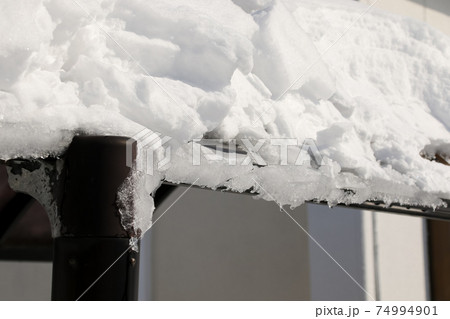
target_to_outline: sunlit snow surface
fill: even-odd
[[[450,167],[421,158],[420,153],[426,145],[445,144],[450,142],[450,38],[419,22],[371,9],[349,0],[278,0],[205,0],[97,1],[75,0],[1,0],[0,8],[0,158],[5,159],[20,157],[43,157],[60,154],[70,142],[73,135],[78,133],[133,136],[144,128],[172,137],[172,163],[140,183],[138,194],[149,193],[164,179],[174,182],[193,183],[214,188],[224,186],[237,191],[253,189],[263,198],[294,206],[313,199],[349,203],[373,199],[410,204],[439,205],[439,198],[450,198]],[[290,160],[287,166],[230,166],[225,160],[193,166],[188,155],[192,150],[192,139],[201,137],[206,133],[215,138],[252,140],[278,138],[313,139],[324,159],[322,167],[297,166]],[[278,163],[279,146],[261,148],[261,156],[270,163]],[[142,212],[154,210],[151,199],[140,205]],[[141,229],[149,226],[148,218],[141,215]]]

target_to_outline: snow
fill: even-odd
[[[152,167],[152,176],[135,171],[120,191],[124,224],[144,231],[151,225],[152,199],[148,196],[165,180],[177,183],[194,183],[215,189],[225,187],[237,191],[253,190],[262,198],[295,207],[307,200],[327,200],[330,205],[378,200],[435,207],[441,204],[440,198],[450,198],[450,169],[437,161],[428,161],[437,153],[448,159],[450,130],[450,38],[417,21],[376,10],[350,0],[222,0],[172,1],[108,0],[98,1],[76,0],[3,0],[0,5],[0,159],[56,156],[62,154],[76,133],[134,136],[145,128],[170,138],[171,165]],[[209,161],[202,157],[202,165],[191,164],[197,143],[204,136],[225,141],[234,140],[239,149],[253,148],[249,158],[242,156],[231,166],[227,153]],[[313,140],[323,160],[320,164],[304,159],[297,165],[303,142]],[[126,221],[131,209],[138,212],[136,221]],[[136,197],[133,208],[126,205],[129,196]],[[141,148],[140,160],[145,162],[146,150]]]
[[[288,89],[301,90],[304,96],[309,96],[315,99],[328,99],[335,91],[334,82],[323,63],[319,54],[309,37],[300,27],[292,16],[281,2],[276,2],[271,6],[252,15],[260,28],[253,37],[255,49],[252,73],[259,77],[271,92],[273,97],[277,99]]]

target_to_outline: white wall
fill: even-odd
[[[146,235],[141,248],[140,279],[140,300],[310,300],[308,236],[274,203],[255,199],[249,196],[191,188],[154,226]],[[155,219],[187,189],[180,186],[159,208],[155,213]],[[293,217],[306,228],[307,224],[306,206],[302,206],[291,212]]]
[[[308,205],[308,216],[309,232],[342,267],[341,269],[314,241],[309,241],[309,248],[311,295],[312,300],[415,300],[420,301],[428,299],[428,284],[427,253],[423,218],[396,215],[338,207],[331,209],[325,206]]]
[[[326,300],[358,300],[362,301],[371,298],[365,293],[366,288],[364,254],[362,223],[362,215],[360,210],[337,207],[331,209],[326,206],[308,204],[308,228],[311,235],[322,247],[318,246],[313,240],[309,241],[310,284],[311,300],[317,301]],[[364,291],[359,285],[363,286]]]
[[[375,225],[373,225],[375,233],[375,245],[376,249],[375,260],[377,269],[378,289],[378,295],[380,300],[425,300],[429,299],[428,290],[428,271],[427,262],[428,258],[426,246],[425,233],[425,222],[422,218],[416,217],[409,217],[380,213],[374,216]]]
[[[390,301],[399,300],[413,300],[420,301],[429,299],[429,290],[428,261],[426,241],[425,221],[421,218],[368,211],[362,212],[363,222],[365,266],[365,281],[366,289],[378,300]]]
[[[51,283],[52,265],[48,262],[18,262],[2,261],[0,264],[0,300],[5,301],[10,301],[21,300],[26,301],[31,300],[39,300],[43,301],[50,300],[51,294]]]

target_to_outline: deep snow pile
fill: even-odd
[[[145,128],[171,137],[172,164],[145,178],[137,171],[131,180],[141,180],[138,193],[149,193],[164,179],[175,182],[196,183],[213,188],[223,186],[240,191],[253,189],[266,199],[295,206],[312,199],[349,203],[374,199],[435,206],[440,204],[439,197],[450,198],[450,170],[446,166],[421,158],[420,153],[425,146],[450,141],[450,38],[414,20],[372,10],[361,16],[367,7],[348,0],[251,0],[142,1],[136,0],[106,0],[102,1],[70,0],[2,0],[0,6],[0,158],[48,156],[61,153],[76,133],[132,136]],[[250,165],[230,165],[226,158],[192,166],[193,139],[206,135],[210,137],[251,141],[253,146],[262,140],[271,141],[275,138],[294,138],[300,142],[313,139],[324,161],[318,166],[308,161],[296,166],[295,156],[286,158],[286,165],[281,165],[280,146],[266,142],[257,152],[268,165],[261,167]],[[150,213],[141,217],[140,228],[148,228]],[[152,208],[151,201],[141,207],[142,213]],[[292,146],[288,150],[298,153],[299,147]]]

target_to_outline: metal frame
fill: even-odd
[[[139,253],[130,248],[130,238],[140,237],[140,230],[124,229],[116,200],[118,190],[130,173],[131,168],[126,165],[126,154],[130,139],[126,137],[102,136],[76,136],[63,157],[64,165],[53,195],[57,203],[61,229],[59,237],[54,239],[53,264],[52,300],[138,300]],[[361,204],[339,205],[357,209],[363,209],[442,220],[450,220],[450,200],[443,200],[449,205],[435,210],[430,208],[395,204],[387,206],[380,202],[368,201]],[[29,196],[20,193],[15,195],[3,210],[5,218],[0,227],[0,239],[33,199]],[[178,186],[192,187],[194,185],[164,182],[154,195],[156,207]],[[131,143],[134,159],[136,155],[136,143]],[[311,201],[308,203],[326,205],[326,202]],[[27,165],[25,161],[19,161],[15,166]],[[242,194],[256,195],[251,189]],[[13,250],[10,256],[19,256]],[[217,189],[221,191],[230,191],[225,189]],[[50,164],[55,159],[49,159]],[[0,259],[2,255],[0,247]]]
[[[379,201],[369,201],[359,204],[352,204],[348,205],[344,204],[337,204],[336,206],[362,210],[369,210],[388,213],[418,217],[422,217],[428,219],[450,221],[450,200],[443,199],[441,200],[448,205],[445,207],[439,207],[435,209],[430,208],[430,207],[403,205],[396,203],[392,203],[391,205],[387,205],[383,202]],[[242,194],[254,196],[258,194],[252,190],[248,190],[242,193],[236,192],[223,188],[219,188],[215,190],[205,187],[183,183],[176,183],[165,181],[164,184],[173,186],[192,187],[214,191],[219,191],[228,192],[236,194]],[[328,202],[310,200],[305,203],[320,205],[325,205],[329,206]]]
[[[126,152],[128,137],[96,136],[76,136],[65,154],[64,166],[60,179],[58,205],[61,224],[61,234],[54,241],[52,300],[138,300],[139,253],[130,248],[130,238],[137,236],[135,230],[123,228],[117,202],[118,189],[129,175],[131,168],[126,165]]]

